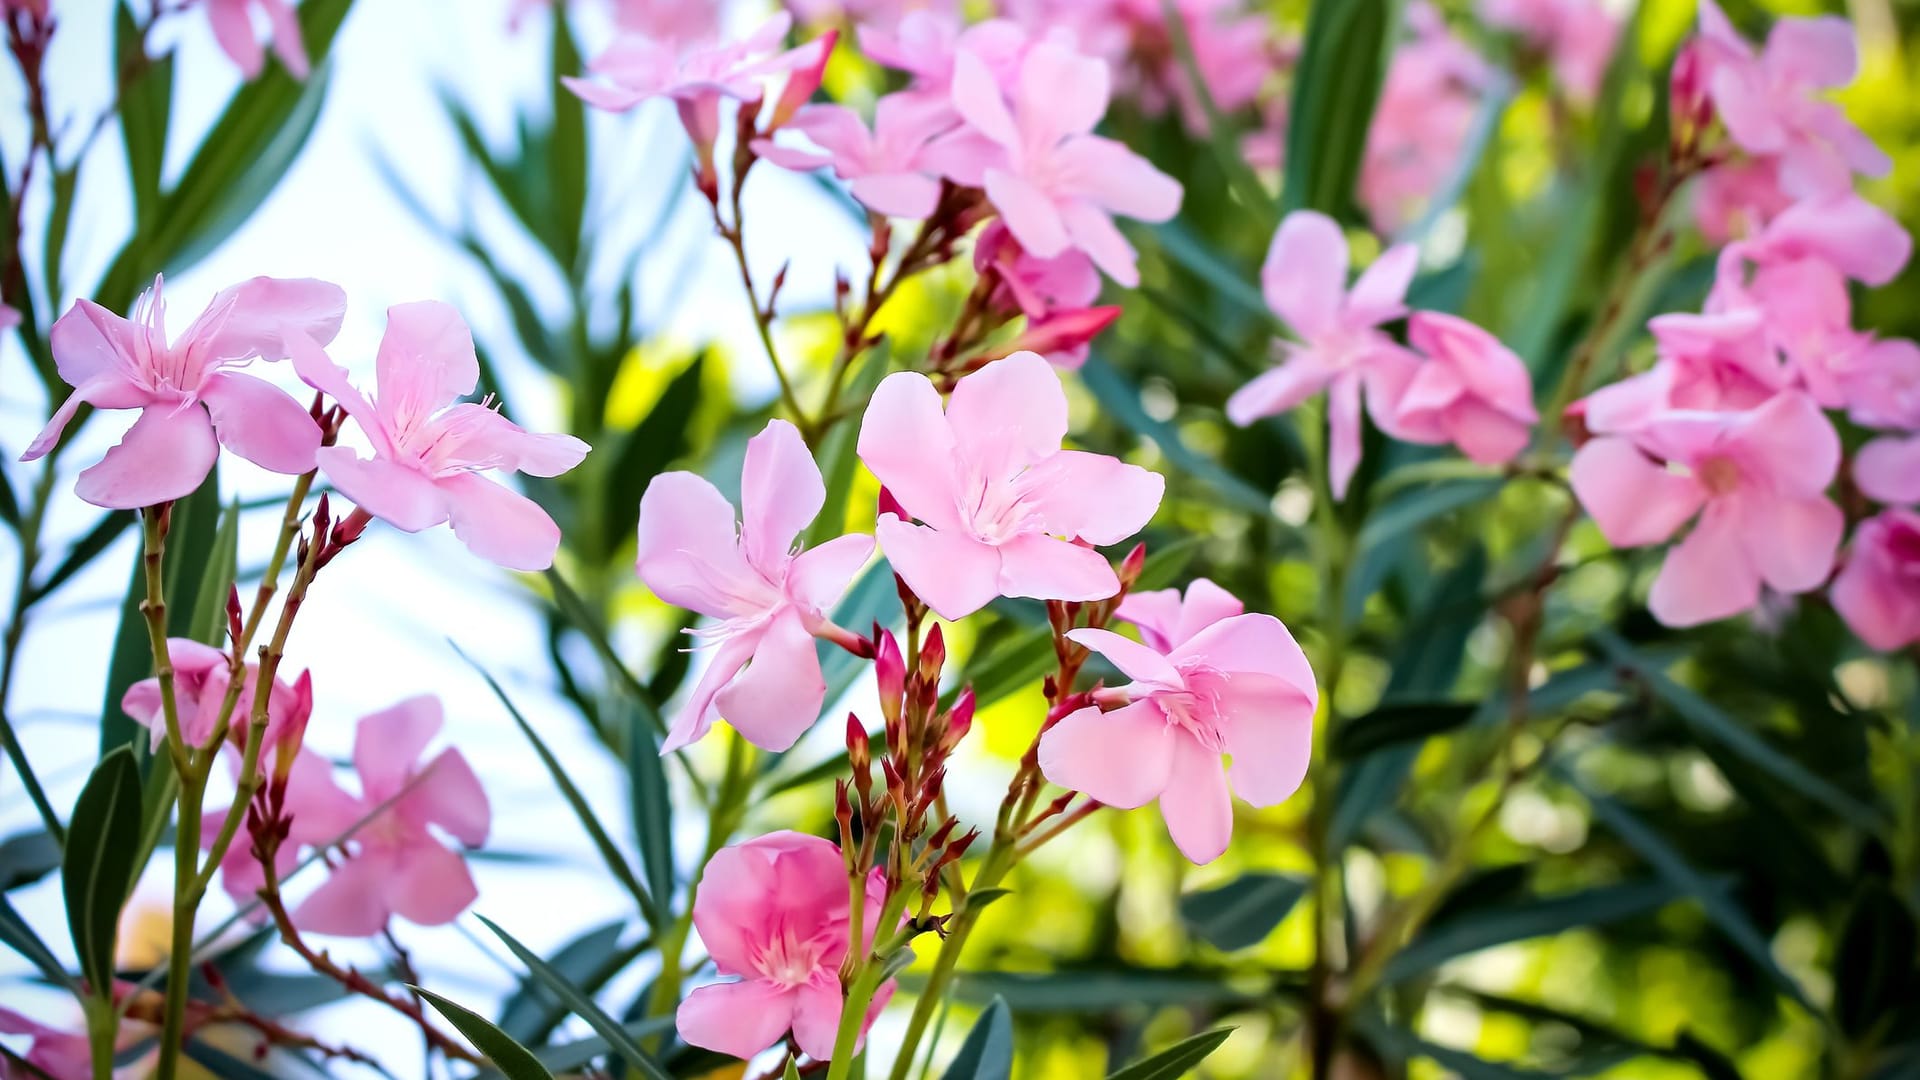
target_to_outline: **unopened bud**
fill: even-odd
[[[237,586],[230,586],[227,607],[228,630],[231,641],[237,644],[243,632],[241,603]]]
[[[1130,589],[1138,580],[1145,567],[1147,552],[1146,545],[1142,542],[1135,545],[1122,562],[1118,575],[1124,587]]]
[[[970,730],[976,706],[976,699],[972,686],[963,689],[948,712],[948,721],[942,742],[944,747],[949,750],[960,742]]]
[[[881,710],[889,725],[897,723],[901,715],[905,691],[905,664],[896,639],[891,633],[883,630],[877,636],[874,661]]]
[[[823,80],[824,71],[838,38],[839,32],[836,28],[801,47],[798,51],[805,51],[800,67],[793,71],[773,109],[766,128],[768,134],[779,129],[810,99]]]
[[[839,827],[843,852],[850,851],[852,840],[852,826],[853,813],[849,796],[847,782],[843,779],[835,779],[835,817]]]
[[[946,659],[946,651],[943,633],[939,624],[935,623],[929,630],[919,656],[918,673],[922,679],[932,683],[937,683]]]

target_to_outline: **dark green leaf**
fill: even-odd
[[[4,894],[0,894],[0,942],[30,962],[50,982],[70,987],[74,987],[74,981],[51,951],[13,907]]]
[[[1400,4],[1395,0],[1317,0],[1311,9],[1294,81],[1285,152],[1285,178],[1281,199],[1283,212],[1309,209],[1344,218],[1352,205],[1372,117],[1400,21]]]
[[[552,1075],[534,1054],[480,1015],[439,995],[416,986],[411,989],[419,995],[480,1050],[508,1080],[552,1080]]]
[[[1165,1050],[1111,1073],[1107,1080],[1175,1080],[1186,1075],[1231,1036],[1233,1028],[1223,1028],[1190,1037]]]
[[[536,1055],[548,1068],[557,1073],[576,1072],[593,1060],[608,1053],[610,1048],[606,1039],[598,1035],[590,1035],[580,1039],[536,1050]],[[621,1028],[630,1039],[639,1040],[653,1037],[673,1029],[675,1020],[671,1015],[625,1023]]]
[[[1441,701],[1381,702],[1371,713],[1345,722],[1334,733],[1330,748],[1334,756],[1351,760],[1361,758],[1383,749],[1420,741],[1461,728],[1481,710],[1480,703]]]
[[[1080,372],[1083,383],[1108,416],[1141,437],[1151,440],[1173,467],[1208,485],[1235,506],[1255,514],[1270,513],[1270,498],[1226,469],[1214,458],[1190,448],[1172,423],[1153,418],[1141,403],[1139,391],[1124,374],[1105,360],[1097,350],[1089,355]]]
[[[610,1017],[584,992],[545,961],[484,916],[475,916],[488,927],[529,970],[532,974],[557,994],[568,1007],[607,1041],[611,1049],[641,1074],[652,1080],[670,1080],[669,1074],[628,1035],[624,1028]]]
[[[627,726],[627,762],[634,833],[651,894],[668,904],[676,887],[672,834],[672,809],[668,782],[656,735],[635,715]]]
[[[138,872],[134,861],[141,825],[141,791],[139,770],[130,749],[123,747],[101,758],[83,788],[69,820],[69,839],[63,863],[63,892],[71,935],[82,972],[95,996],[104,997],[112,991],[119,917]]]
[[[115,50],[120,72],[133,74],[122,83],[118,110],[135,210],[135,221],[142,227],[149,227],[158,204],[171,109],[173,58],[171,54],[153,61],[140,52],[143,37],[127,2],[117,4]]]
[[[1390,983],[1424,974],[1455,958],[1505,943],[1558,934],[1571,929],[1602,925],[1655,911],[1683,895],[1672,883],[1660,880],[1648,880],[1602,886],[1567,894],[1481,904],[1456,915],[1436,920],[1404,947],[1387,964],[1383,978]]]
[[[278,1080],[284,1073],[268,1071],[251,1062],[235,1056],[198,1038],[192,1038],[185,1044],[184,1053],[192,1061],[218,1080]]]
[[[1262,987],[1238,983],[1214,971],[1159,971],[1136,969],[1060,970],[1042,974],[999,972],[972,972],[959,977],[956,991],[964,999],[983,1003],[1002,996],[1015,1013],[1087,1014],[1160,1006],[1183,1006],[1238,1003],[1260,998]]]
[[[86,533],[71,546],[61,561],[48,576],[33,588],[36,598],[51,594],[75,574],[88,565],[137,520],[137,512],[119,510],[108,512]]]
[[[0,842],[0,894],[39,880],[62,865],[62,850],[60,844],[53,835],[43,829],[15,834]]]
[[[551,253],[560,265],[571,270],[578,262],[588,183],[588,139],[583,100],[560,83],[560,77],[580,74],[584,65],[571,33],[565,4],[553,6],[551,43],[552,79],[550,86],[551,115],[545,156],[549,174],[549,187],[553,204],[554,238],[561,245]]]
[[[1250,873],[1224,886],[1183,896],[1179,903],[1180,916],[1191,930],[1217,948],[1227,951],[1248,948],[1261,942],[1283,921],[1306,891],[1306,881],[1298,876],[1267,873]]]
[[[1014,1057],[1013,1031],[1010,1011],[1004,999],[995,997],[971,1030],[944,1075],[945,1080],[1007,1080],[1011,1075]]]
[[[208,645],[221,646],[227,637],[227,603],[238,573],[237,556],[240,510],[236,501],[222,515],[211,545],[205,556],[196,598],[188,610],[190,614],[184,636]]]
[[[625,926],[622,921],[616,920],[590,929],[563,945],[549,957],[549,963],[567,978],[587,988],[599,987],[611,976],[614,963],[624,963],[626,951],[618,947]],[[499,1022],[501,1029],[520,1041],[537,1044],[547,1037],[565,1014],[564,1008],[538,979],[528,975],[501,1007]]]
[[[4,469],[0,469],[0,521],[17,531],[22,523],[19,505],[10,481],[6,475]]]
[[[1859,1040],[1895,1016],[1920,988],[1914,959],[1920,955],[1920,935],[1911,909],[1882,881],[1872,880],[1859,889],[1837,945],[1834,971],[1835,1019],[1846,1034]]]
[[[637,519],[640,498],[650,481],[691,449],[690,425],[701,398],[700,389],[706,362],[704,353],[671,379],[648,414],[621,438],[617,452],[609,457],[610,466],[605,474],[604,551],[614,551],[631,538]]]
[[[1359,547],[1368,548],[1415,529],[1431,520],[1493,497],[1502,488],[1502,481],[1495,479],[1466,479],[1433,484],[1410,491],[1374,510],[1359,535]]]

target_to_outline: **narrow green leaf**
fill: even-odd
[[[610,1017],[585,993],[500,927],[483,916],[476,916],[530,971],[561,998],[570,1009],[607,1041],[611,1049],[641,1074],[652,1080],[670,1080],[669,1074],[628,1035],[624,1028]]]
[[[0,841],[0,894],[39,880],[61,866],[63,855],[60,842],[45,829],[36,829],[15,834]]]
[[[227,604],[238,573],[237,557],[240,511],[237,500],[222,513],[200,577],[197,597],[189,609],[190,615],[184,636],[208,645],[221,646],[227,637]]]
[[[606,664],[621,689],[646,722],[656,733],[665,734],[666,727],[645,685],[630,670],[614,648],[605,630],[583,600],[556,568],[549,568],[544,575],[553,591],[555,606],[566,619],[585,635]]]
[[[589,929],[556,950],[549,958],[549,963],[569,979],[590,990],[601,986],[632,958],[636,950],[619,948],[624,929],[624,921],[616,920]],[[503,1031],[520,1041],[536,1045],[548,1037],[566,1014],[564,1007],[535,977],[527,976],[502,1006],[499,1015],[499,1025]]]
[[[1004,998],[1017,1014],[1043,1013],[1080,1015],[1156,1006],[1188,1006],[1233,1004],[1259,999],[1266,988],[1232,980],[1215,970],[1152,970],[1110,968],[1081,970],[1068,969],[1045,973],[973,972],[961,976],[956,985],[960,998],[984,1004],[997,996]]]
[[[30,962],[50,982],[72,988],[76,985],[71,975],[65,970],[49,948],[12,906],[4,894],[0,894],[0,942]]]
[[[1180,221],[1174,220],[1146,230],[1164,256],[1200,279],[1214,296],[1227,301],[1246,315],[1263,324],[1272,333],[1277,335],[1287,329],[1268,307],[1260,289],[1251,283],[1249,274],[1213,250],[1205,240],[1197,236]]]
[[[34,587],[34,595],[37,599],[51,594],[75,574],[84,569],[137,520],[137,513],[132,511],[118,510],[107,512],[67,550],[61,561],[48,576]]]
[[[1248,948],[1261,942],[1285,919],[1306,891],[1306,881],[1298,876],[1269,873],[1250,873],[1224,886],[1184,895],[1178,904],[1181,918],[1193,932],[1217,948],[1228,951]]]
[[[69,840],[63,864],[63,892],[70,930],[81,969],[94,996],[104,998],[112,991],[119,917],[137,874],[134,858],[140,830],[141,788],[139,770],[130,749],[122,747],[100,760],[83,788],[69,820]]]
[[[604,531],[601,539],[604,551],[613,552],[631,538],[637,521],[640,498],[651,480],[691,450],[691,423],[701,399],[701,385],[707,357],[702,353],[670,381],[648,414],[621,438],[617,453],[609,455],[605,481]]]
[[[1299,62],[1295,70],[1285,152],[1285,177],[1281,198],[1283,212],[1309,209],[1344,218],[1354,203],[1354,195],[1373,114],[1401,23],[1398,0],[1317,0],[1310,10]]]
[[[545,156],[549,174],[548,183],[553,204],[554,238],[560,246],[551,253],[561,266],[570,270],[578,264],[588,188],[588,137],[583,100],[560,84],[560,77],[580,74],[584,65],[568,24],[566,5],[554,5],[551,38],[550,125]]]
[[[1768,941],[1740,907],[1723,891],[1714,887],[1707,877],[1694,868],[1677,849],[1619,801],[1586,788],[1563,766],[1556,762],[1552,767],[1558,776],[1587,799],[1595,820],[1619,837],[1675,888],[1701,902],[1714,926],[1770,979],[1780,991],[1817,1016],[1821,1012],[1810,1002],[1800,984],[1774,960]]]
[[[1014,1058],[1014,1049],[1011,1013],[1004,999],[996,996],[972,1028],[944,1075],[944,1080],[1007,1080],[1011,1075]]]
[[[121,89],[118,111],[135,210],[135,220],[142,228],[150,225],[158,205],[172,103],[173,57],[170,53],[154,61],[138,53],[143,39],[128,3],[116,4],[115,51],[120,71],[137,73]]]
[[[568,1042],[539,1048],[535,1051],[536,1055],[548,1068],[556,1073],[576,1072],[611,1050],[607,1040],[596,1034]],[[670,1015],[623,1024],[621,1028],[630,1039],[637,1040],[651,1038],[672,1030],[674,1026],[674,1017]]]
[[[1823,805],[1842,818],[1870,833],[1878,831],[1884,822],[1882,814],[1765,742],[1761,737],[1697,693],[1672,680],[1660,666],[1647,660],[1615,633],[1604,628],[1594,633],[1593,641],[1608,658],[1643,680],[1656,697],[1665,702],[1697,736],[1718,742],[1779,782]]]
[[[552,1080],[552,1075],[534,1054],[482,1016],[446,998],[414,985],[411,990],[419,995],[480,1050],[508,1080]]]
[[[783,1080],[802,1080],[800,1075],[795,1059],[790,1056],[786,1062],[783,1071]]]
[[[1511,942],[1554,935],[1576,928],[1599,926],[1655,911],[1681,897],[1680,891],[1668,881],[1653,879],[1601,886],[1560,895],[1484,904],[1459,915],[1438,919],[1397,952],[1384,970],[1383,981],[1390,983],[1426,974],[1455,958]]]
[[[4,522],[9,528],[17,531],[22,524],[19,504],[13,490],[12,485],[4,470],[0,468],[0,522]]]
[[[1175,1080],[1186,1075],[1229,1038],[1234,1029],[1224,1028],[1192,1036],[1158,1053],[1127,1066],[1109,1075],[1108,1080]]]
[[[1220,109],[1214,99],[1194,49],[1186,17],[1173,0],[1161,0],[1162,20],[1193,100],[1198,102],[1207,123],[1207,140],[1222,171],[1247,210],[1262,216],[1261,227],[1270,228],[1273,199],[1248,163],[1240,141],[1240,130]]]
[[[848,418],[836,423],[822,442],[817,455],[826,489],[822,510],[804,534],[804,546],[814,548],[845,533],[848,501],[858,469],[857,442],[860,424]],[[891,353],[885,340],[865,353],[858,369],[850,374],[847,399],[853,407],[869,400],[874,389],[891,368]]]
[[[1477,702],[1429,701],[1387,701],[1380,704],[1371,713],[1344,722],[1335,732],[1329,748],[1336,757],[1355,760],[1386,748],[1421,742],[1434,736],[1447,733],[1466,725],[1483,707]]]
[[[670,903],[676,887],[670,791],[657,736],[635,715],[627,726],[627,761],[633,830],[651,893],[663,903]]]
[[[1139,389],[1096,350],[1089,355],[1080,372],[1083,382],[1107,415],[1140,437],[1150,440],[1173,467],[1206,484],[1235,506],[1252,513],[1265,515],[1270,512],[1270,498],[1222,466],[1215,459],[1188,446],[1173,424],[1151,417],[1141,403]]]
[[[658,925],[663,915],[654,898],[634,874],[633,870],[565,769],[493,676],[456,645],[455,650],[486,682],[532,747],[591,840],[609,870],[634,898],[649,922]]]
[[[198,1038],[190,1038],[183,1048],[186,1056],[217,1080],[274,1080],[286,1074],[262,1069],[252,1062],[233,1055]],[[284,1055],[292,1051],[281,1050]]]
[[[1504,484],[1499,479],[1465,479],[1436,483],[1411,490],[1372,512],[1359,535],[1359,545],[1363,548],[1373,547],[1401,534],[1415,529],[1431,520],[1493,497]]]

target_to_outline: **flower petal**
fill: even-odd
[[[108,451],[100,462],[79,473],[74,493],[85,501],[108,509],[136,509],[182,498],[196,490],[206,480],[218,456],[218,447],[207,412],[196,406],[181,408],[158,405],[146,407],[119,443]]]
[[[1845,528],[1845,518],[1839,507],[1825,497],[1791,498],[1757,494],[1742,496],[1740,512],[1748,559],[1768,586],[1781,593],[1802,593],[1817,588],[1827,580],[1833,568]]]
[[[1019,471],[1057,454],[1068,427],[1068,404],[1059,374],[1036,353],[1016,352],[958,381],[945,412],[957,452],[974,474],[989,484],[1012,479]],[[904,503],[917,514],[918,508]]]
[[[1225,771],[1218,754],[1207,749],[1189,735],[1179,734],[1172,740],[1168,781],[1158,803],[1174,843],[1187,858],[1196,864],[1210,863],[1225,851],[1230,841],[1232,826],[1231,796]]]
[[[938,528],[951,529],[960,525],[957,509],[960,497],[956,474],[956,445],[954,433],[944,412],[941,396],[927,377],[915,372],[896,372],[881,380],[864,414],[857,444],[859,457],[900,504],[920,520]]]
[[[1138,701],[1107,713],[1091,706],[1072,712],[1042,734],[1039,746],[1039,765],[1044,776],[1058,786],[1083,792],[1101,803],[1123,809],[1133,809],[1152,801],[1166,789],[1172,755],[1171,743],[1177,736],[1159,707],[1148,701]]]
[[[901,522],[895,515],[882,514],[876,527],[876,537],[888,563],[914,593],[942,618],[952,621],[968,616],[1000,594],[1001,551],[963,534]]]
[[[750,563],[767,573],[784,566],[799,534],[820,512],[825,500],[825,488],[821,473],[798,430],[787,421],[775,419],[747,443],[742,478],[742,509],[741,544]]]
[[[472,472],[440,478],[436,483],[446,497],[453,530],[474,554],[506,568],[529,572],[550,568],[561,539],[560,529],[544,509],[530,499]]]
[[[377,408],[395,430],[407,430],[422,422],[452,401],[474,391],[480,371],[470,332],[456,308],[439,301],[422,301],[391,306],[388,310],[388,324],[376,354]]]
[[[1573,457],[1570,478],[1574,493],[1610,543],[1618,547],[1636,547],[1666,540],[1699,510],[1706,494],[1697,481],[1671,472],[1652,461],[1627,438],[1610,436],[1589,440]]]
[[[1287,628],[1278,618],[1266,613],[1246,613],[1220,619],[1200,630],[1173,651],[1169,661],[1184,668],[1190,661],[1227,674],[1253,673],[1276,677],[1306,696],[1310,704],[1316,700],[1316,678],[1304,653]]]
[[[747,740],[767,751],[780,752],[789,748],[818,720],[826,688],[814,642],[795,610],[788,608],[773,620],[762,635],[745,670],[720,690],[714,700],[720,714]]]
[[[1266,675],[1246,673],[1227,679],[1220,701],[1220,728],[1225,750],[1233,757],[1228,773],[1234,793],[1255,807],[1273,806],[1289,798],[1304,781],[1311,758],[1315,696],[1286,681]]]
[[[251,376],[235,372],[221,372],[206,377],[198,395],[207,408],[218,441],[238,455],[270,471],[295,476],[314,469],[316,452],[321,445],[321,432],[306,408],[275,386]]]
[[[1024,493],[1020,500],[1040,511],[1046,532],[1101,545],[1117,544],[1145,526],[1159,508],[1166,484],[1162,475],[1108,456],[1078,451],[1060,451],[1024,472],[1017,482]]]
[[[1245,384],[1230,397],[1225,408],[1228,418],[1237,425],[1246,426],[1262,418],[1283,414],[1309,399],[1328,385],[1335,372],[1318,362],[1310,351],[1301,351]]]
[[[797,993],[766,980],[750,980],[737,982],[712,984],[695,989],[680,1004],[676,1013],[676,1028],[682,1040],[690,1045],[747,1060],[774,1045],[793,1024]],[[827,1048],[830,1056],[832,1048],[831,1039]]]
[[[1084,626],[1068,631],[1067,638],[1104,657],[1131,680],[1160,688],[1176,688],[1182,685],[1181,675],[1168,658],[1148,645],[1135,642],[1110,630]]]
[[[999,594],[1011,597],[1072,601],[1103,600],[1120,592],[1120,583],[1106,557],[1089,548],[1041,534],[1026,534],[1000,544]]]
[[[1263,293],[1270,307],[1302,338],[1312,340],[1335,328],[1341,312],[1349,260],[1347,240],[1333,219],[1315,211],[1297,211],[1286,216],[1275,233],[1261,271]]]
[[[391,875],[383,880],[388,903],[394,913],[422,926],[442,925],[453,921],[478,898],[478,890],[464,858],[429,838],[401,849],[401,857],[393,859]]]
[[[988,168],[984,175],[984,188],[989,200],[1026,251],[1042,258],[1057,256],[1070,246],[1070,237],[1059,208],[1050,194],[1025,177],[1004,169]]]
[[[801,553],[794,558],[788,570],[786,585],[788,595],[806,608],[823,613],[831,611],[845,592],[855,576],[871,557],[875,546],[874,537],[863,534],[850,534],[841,536]]]
[[[386,901],[386,884],[400,869],[391,849],[374,849],[336,863],[329,877],[294,910],[293,921],[299,928],[312,933],[349,937],[366,937],[379,933],[387,924],[390,914]]]
[[[1761,578],[1747,558],[1741,535],[1744,526],[1733,506],[1721,500],[1709,506],[1691,532],[1669,552],[1655,580],[1649,598],[1649,609],[1660,622],[1670,627],[1686,627],[1724,618],[1751,608],[1759,599]]]
[[[365,716],[356,725],[353,752],[353,762],[367,797],[374,802],[384,801],[401,791],[418,766],[422,752],[444,726],[444,710],[439,697],[422,693]]]
[[[417,470],[381,457],[362,459],[349,447],[321,447],[315,454],[316,463],[334,487],[367,512],[405,532],[417,532],[446,521],[449,511],[446,494],[429,478]]]

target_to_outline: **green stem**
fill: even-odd
[[[876,942],[871,954],[861,959],[847,988],[826,1080],[845,1080],[854,1073],[858,1046],[872,998],[885,976],[889,960],[916,932],[909,926],[895,933],[884,943]],[[910,894],[908,889],[894,889],[881,909],[877,927],[882,928],[899,924]],[[904,1046],[896,1063],[912,1060],[911,1049]]]
[[[141,605],[148,629],[167,736],[168,760],[180,783],[176,804],[175,875],[172,938],[157,1075],[160,1080],[174,1080],[183,1038],[193,938],[193,916],[198,904],[191,900],[198,872],[198,835],[205,780],[194,764],[180,727],[166,627],[166,608],[164,592],[165,521],[166,505],[143,510],[146,596]]]
[[[119,1011],[112,1005],[110,998],[95,997],[88,1000],[84,1008],[92,1069],[92,1080],[112,1080],[118,1040]]]
[[[65,830],[16,735],[12,722],[6,715],[13,675],[34,597],[32,587],[32,574],[39,558],[39,539],[51,493],[54,475],[53,459],[49,456],[35,485],[31,507],[18,532],[21,543],[20,562],[16,577],[13,605],[4,639],[4,651],[0,653],[0,743],[48,832],[64,848]]]
[[[957,971],[958,962],[981,910],[968,901],[964,904],[949,923],[934,962],[934,966],[918,996],[888,1080],[907,1080],[920,1041],[945,995],[948,986]],[[1003,831],[996,839],[968,891],[970,896],[982,890],[996,887],[1010,869],[1016,848],[1013,834]]]

